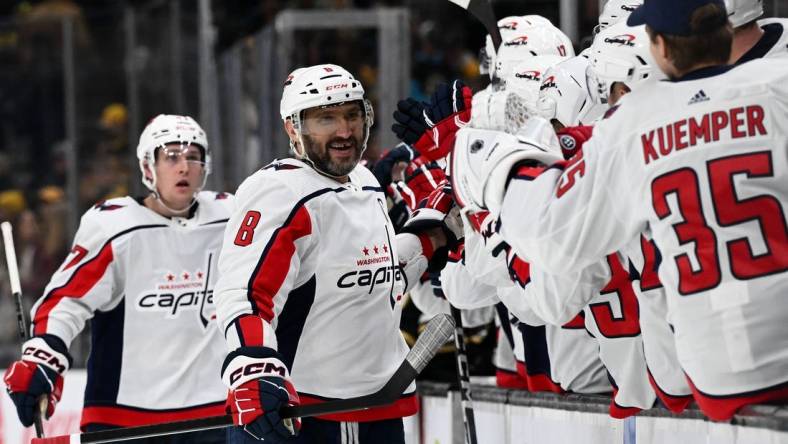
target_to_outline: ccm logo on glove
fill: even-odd
[[[264,375],[269,376],[273,374],[277,374],[283,378],[287,376],[287,370],[284,365],[280,365],[270,362],[255,362],[257,363],[252,363],[239,368],[232,372],[229,376],[231,384],[234,384],[243,377],[258,375],[264,374]]]
[[[68,367],[56,356],[44,349],[32,346],[29,346],[24,349],[22,354],[24,360],[24,357],[35,358],[33,359],[27,359],[35,362],[39,362],[49,366],[62,375]]]

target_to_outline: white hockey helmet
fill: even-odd
[[[763,5],[763,0],[725,0],[725,3],[729,18],[734,28],[744,25],[753,21],[762,16],[764,12]]]
[[[594,34],[595,34],[625,19],[636,9],[643,4],[643,0],[607,0],[599,17],[598,25],[594,28]]]
[[[507,77],[496,87],[491,86],[473,95],[471,123],[472,127],[484,129],[492,129],[514,134],[526,125],[528,119],[537,114],[537,103],[543,73],[551,66],[564,59],[554,55],[531,57],[514,67]]]
[[[540,56],[556,56],[561,58],[574,57],[574,50],[572,46],[566,46],[565,35],[556,27],[538,26],[529,29],[508,40],[504,41],[494,59],[496,70],[496,76],[503,79],[509,76],[515,66],[533,57]]]
[[[506,90],[514,92],[523,97],[531,110],[535,112],[544,75],[550,68],[566,59],[562,57],[554,55],[545,55],[532,57],[514,66],[505,79]]]
[[[645,29],[645,25],[630,27],[624,22],[620,22],[607,28],[596,35],[588,53],[591,68],[588,72],[587,80],[589,91],[594,99],[601,103],[607,103],[613,82],[622,82],[631,90],[665,77],[657,66],[650,51],[650,41]]]
[[[365,117],[365,136],[362,151],[366,149],[369,132],[374,120],[373,110],[369,101],[364,98],[364,90],[361,82],[355,79],[353,75],[340,66],[331,64],[322,64],[294,70],[285,81],[282,98],[280,104],[280,114],[283,121],[290,119],[300,137],[302,112],[310,108],[337,105],[357,101],[361,102]],[[304,157],[307,153],[299,152],[291,140],[291,147],[299,157]]]
[[[555,26],[546,18],[536,15],[529,15],[520,17],[513,16],[502,19],[498,23],[502,38],[502,44],[496,54],[491,37],[487,34],[485,44],[485,53],[491,64],[495,64],[497,77],[502,78],[509,74],[513,66],[529,57],[543,55],[555,55],[563,57],[574,57],[574,49],[571,41],[568,36]]]
[[[589,94],[586,82],[587,72],[589,68],[589,61],[581,55],[562,62],[548,69],[544,75],[540,90],[538,104],[539,114],[549,120],[556,120],[565,126],[573,126],[592,123],[602,116],[607,107],[594,101]]]
[[[150,191],[158,195],[156,187],[156,175],[154,167],[156,160],[156,149],[163,148],[167,145],[176,143],[185,146],[194,145],[201,149],[203,154],[204,168],[203,182],[200,189],[204,187],[205,182],[211,171],[211,153],[205,132],[193,118],[188,116],[159,114],[148,123],[139,138],[137,149],[137,156],[142,174],[142,182]],[[146,177],[145,170],[147,164],[152,174],[150,178]]]

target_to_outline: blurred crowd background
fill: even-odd
[[[437,83],[459,77],[476,89],[485,85],[484,77],[479,75],[478,55],[486,33],[482,26],[464,11],[444,0],[47,0],[31,1],[5,0],[0,3],[0,220],[12,221],[26,309],[41,295],[50,277],[66,255],[80,215],[93,204],[112,197],[142,194],[135,152],[137,136],[147,120],[159,113],[192,114],[206,129],[216,158],[210,189],[232,191],[249,173],[287,152],[278,117],[278,101],[284,74],[299,65],[335,62],[356,73],[366,87],[379,116],[390,115],[393,109],[382,109],[381,102],[393,84],[404,85],[395,93],[426,98]],[[600,0],[493,0],[497,16],[539,14],[560,25],[567,21],[559,7],[572,6],[569,34],[579,51],[587,44],[599,12]],[[391,33],[380,31],[390,24],[383,19],[367,28],[319,29],[298,28],[283,51],[281,13],[296,11],[361,13],[394,10],[404,26]],[[19,356],[19,341],[5,260],[0,263],[0,368]],[[383,47],[401,49],[404,58],[392,62],[407,68],[404,72],[381,73],[384,68],[379,59]],[[388,128],[378,123],[366,156],[373,159],[388,147]],[[766,1],[767,16],[788,13],[788,0]],[[491,329],[471,334],[480,348],[492,350]],[[72,346],[77,367],[85,366],[85,340]],[[480,372],[493,371],[490,361],[483,358],[475,365]],[[404,316],[409,329],[415,329],[417,313]]]

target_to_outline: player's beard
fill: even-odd
[[[321,146],[308,135],[304,134],[302,138],[305,148],[305,152],[317,170],[330,175],[339,177],[348,175],[356,166],[361,158],[362,146],[362,142],[359,138],[352,136],[348,139],[336,137],[327,141]],[[347,142],[349,140],[352,144],[351,149],[352,155],[346,158],[342,158],[336,159],[331,156],[330,144],[334,142]]]

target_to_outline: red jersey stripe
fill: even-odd
[[[100,251],[98,255],[76,269],[66,284],[53,290],[45,298],[44,302],[40,305],[33,318],[34,328],[34,334],[39,335],[47,333],[47,323],[51,312],[59,302],[65,298],[80,298],[87,294],[104,275],[113,258],[112,244],[108,242]]]
[[[399,418],[416,414],[419,409],[419,397],[414,393],[408,395],[404,395],[394,403],[386,406],[378,407],[360,411],[342,413],[317,416],[317,418],[331,421],[354,422],[368,422],[389,419]],[[326,400],[309,396],[310,395],[299,394],[301,405],[308,405],[326,402]]]
[[[251,292],[254,303],[262,317],[269,322],[273,319],[274,296],[277,294],[290,270],[290,261],[296,249],[295,243],[298,239],[311,234],[311,220],[307,209],[302,206],[295,213],[286,224],[278,229],[265,252],[260,265],[255,272]]]
[[[700,391],[693,383],[688,376],[687,379],[692,391],[695,400],[703,413],[711,419],[715,421],[726,421],[731,419],[738,410],[747,405],[778,401],[783,402],[788,400],[788,382],[774,386],[751,392],[730,395],[718,396],[706,394]]]
[[[657,395],[664,405],[672,412],[678,414],[682,413],[692,401],[693,399],[692,395],[684,395],[678,396],[669,394],[660,388],[649,369],[648,371],[648,376],[650,384]]]
[[[127,427],[164,423],[225,415],[224,402],[205,405],[196,407],[165,411],[148,410],[119,406],[88,406],[83,408],[81,422],[81,427],[83,431],[88,424],[100,424]]]

